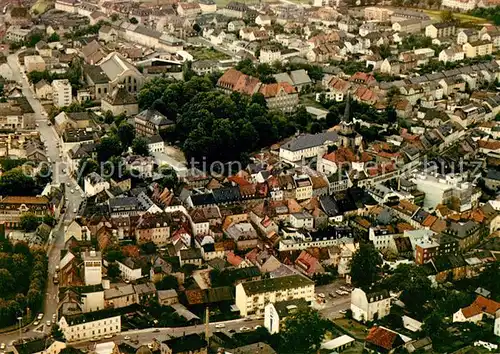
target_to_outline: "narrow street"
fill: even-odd
[[[18,82],[22,87],[22,91],[35,112],[36,122],[38,125],[37,129],[40,133],[42,140],[48,148],[46,152],[52,162],[53,180],[54,183],[64,183],[66,186],[66,212],[56,227],[53,232],[53,237],[50,241],[48,250],[49,266],[49,273],[43,309],[44,316],[40,323],[43,324],[48,320],[52,319],[52,314],[56,313],[58,301],[57,294],[58,294],[57,287],[52,280],[55,273],[56,267],[59,263],[60,257],[60,252],[64,247],[64,225],[73,219],[75,215],[72,211],[80,205],[82,199],[74,181],[63,171],[67,168],[59,156],[60,152],[57,145],[59,138],[53,127],[48,125],[48,116],[41,104],[34,96],[33,92],[25,76],[21,72],[21,68],[18,59],[19,52],[6,57],[8,64],[12,70],[12,79]],[[18,340],[20,335],[18,330],[0,335],[0,343],[10,344],[13,340]],[[35,326],[29,326],[27,331],[22,333],[22,338],[37,337],[42,336],[44,332],[38,331],[34,331]],[[50,329],[44,326],[44,331],[46,332]],[[27,329],[23,327],[23,332]],[[70,190],[74,190],[73,194]]]

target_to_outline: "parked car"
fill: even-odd
[[[44,314],[43,313],[39,313],[37,316],[37,319],[40,320],[43,318]]]
[[[329,296],[332,298],[336,298],[337,296],[333,293],[329,293]]]
[[[318,296],[318,297],[323,298],[325,298],[325,295],[323,293],[319,293]]]
[[[240,328],[240,332],[247,332],[251,330],[249,327],[244,327],[246,326]]]
[[[215,327],[216,328],[225,328],[225,324],[219,323],[220,324],[216,324]]]

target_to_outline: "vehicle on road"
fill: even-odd
[[[341,296],[343,295],[343,292],[340,290],[336,290],[335,293]]]
[[[323,298],[325,298],[325,295],[323,293],[319,293],[318,296],[318,297]]]
[[[70,192],[72,195],[74,193],[74,189],[71,189]]]
[[[232,329],[228,331],[230,332],[228,333],[236,333],[236,330]]]
[[[2,350],[6,349],[6,344],[5,343],[1,343],[0,345],[0,349]]]
[[[247,332],[251,330],[249,327],[243,326],[245,327],[241,327],[240,330],[240,332]]]
[[[39,124],[37,123],[34,125],[37,127],[39,127]]]
[[[43,313],[39,313],[37,316],[37,319],[40,320],[43,318],[44,314]]]
[[[55,270],[57,273],[60,269],[59,265],[56,265]],[[55,317],[55,314],[52,316]]]
[[[131,338],[131,337],[127,335],[127,336],[124,337],[124,340],[130,340]]]
[[[256,330],[260,328],[262,328],[262,326],[261,325],[257,325],[253,328]]]
[[[90,342],[95,342],[99,340],[99,338],[95,337],[94,337],[90,339]]]
[[[78,210],[76,209],[78,208],[74,208],[73,210],[73,214],[74,212],[76,214]]]
[[[157,328],[153,330],[153,333],[157,333],[160,332],[160,329]]]
[[[216,323],[215,328],[225,328],[225,324],[219,323],[221,324],[217,324]]]
[[[333,293],[329,293],[329,296],[332,298],[336,298],[337,296]]]
[[[104,336],[105,339],[109,339],[113,338],[114,335],[112,334],[108,334]]]
[[[66,182],[66,186],[70,187],[70,182]],[[65,173],[65,170],[62,171]]]
[[[37,320],[33,322],[34,327],[35,326],[38,326],[40,322]]]
[[[46,323],[47,326],[51,326],[52,324],[50,320],[47,320]]]
[[[83,193],[80,195],[83,200],[85,197],[85,195]]]
[[[344,314],[348,313],[345,311],[347,310],[339,310],[339,313]]]

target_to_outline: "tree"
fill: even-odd
[[[156,250],[157,248],[154,242],[150,241],[141,245],[141,250],[146,254],[150,254],[148,255],[155,254],[156,252]]]
[[[53,325],[52,326],[51,331],[51,335],[55,340],[62,341],[64,342],[65,340],[63,331],[61,329],[57,323]]]
[[[38,226],[40,222],[38,217],[31,213],[26,213],[21,215],[20,221],[20,225],[23,230],[27,232],[30,232],[35,231]]]
[[[97,172],[99,167],[97,161],[87,157],[84,157],[79,161],[77,173],[78,180],[78,184],[83,185],[83,179],[89,174],[93,172]]]
[[[112,136],[102,138],[99,144],[97,144],[96,149],[99,162],[103,162],[108,161],[111,157],[115,156],[119,156],[123,151],[120,141],[116,136],[112,135]]]
[[[381,256],[372,244],[361,243],[359,249],[355,252],[351,261],[351,275],[352,281],[356,286],[363,287],[370,287],[379,277],[379,273],[382,262]]]
[[[135,128],[130,124],[126,122],[122,122],[119,126],[117,132],[117,134],[124,148],[125,149],[126,149],[130,146],[131,146],[133,139],[134,141],[135,133]]]
[[[141,137],[138,137],[133,140],[132,145],[132,149],[133,153],[139,155],[144,156],[148,156],[149,154],[149,149],[147,140]]]
[[[67,346],[67,347],[63,349],[58,353],[61,354],[83,354],[84,352],[79,349],[75,348],[76,347]]]
[[[111,278],[116,278],[120,276],[121,272],[119,268],[117,263],[113,262],[114,263],[110,263],[107,269],[107,275]]]
[[[60,41],[60,36],[55,32],[53,32],[47,39],[48,42],[56,42]]]
[[[280,353],[312,353],[318,350],[326,331],[327,325],[327,321],[321,318],[318,312],[315,310],[309,308],[297,312],[287,317],[284,322],[283,329],[280,333]]]
[[[14,288],[15,280],[11,273],[6,269],[2,268],[1,270],[0,268],[0,297],[4,297],[10,293],[13,289]]]
[[[0,195],[12,195],[23,196],[36,194],[35,188],[36,188],[35,182],[33,178],[29,176],[24,172],[22,168],[16,168],[11,170],[4,173],[0,178]]]
[[[139,21],[134,17],[133,17],[129,19],[129,22],[133,24],[138,24]]]
[[[55,226],[56,222],[56,220],[54,216],[48,214],[43,217],[43,223],[44,223],[50,226]]]
[[[155,284],[157,289],[157,290],[161,290],[178,289],[178,283],[177,278],[171,275],[166,275],[160,281]]]
[[[440,18],[442,22],[450,22],[454,21],[454,16],[452,12],[453,11],[447,10],[443,10],[445,11],[441,11]]]
[[[111,20],[112,22],[116,22],[119,18],[119,15],[117,13],[113,13],[111,16]]]

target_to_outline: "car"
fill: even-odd
[[[37,127],[39,127],[39,124],[37,123],[34,125]]]
[[[40,320],[43,318],[44,314],[43,313],[39,313],[37,316],[37,319]]]
[[[237,331],[233,329],[232,329],[228,331],[230,332],[228,333],[234,333]]]
[[[83,194],[80,195],[83,200],[85,198],[85,194],[81,193]]]
[[[40,322],[37,320],[33,322],[34,327],[35,326],[38,326]]]
[[[74,193],[74,189],[71,189],[70,192],[72,195]]]
[[[256,330],[260,328],[262,328],[262,326],[261,325],[257,325],[253,328]]]
[[[157,328],[152,331],[155,333],[161,332],[160,331],[160,329]]]
[[[339,310],[339,313],[342,314],[346,314],[346,310]]]
[[[49,127],[50,125],[51,127],[52,123],[50,121],[47,123]]]
[[[240,332],[247,332],[251,330],[249,327],[243,326],[245,327],[241,327],[240,330]]]
[[[51,326],[52,324],[50,320],[47,320],[46,323],[47,326]]]
[[[318,296],[318,297],[323,298],[325,298],[325,295],[323,293],[319,293]]]
[[[60,269],[59,265],[56,265],[55,270],[57,273]],[[53,318],[54,317],[57,315],[53,314]]]
[[[66,186],[69,187],[70,187],[70,182],[66,182]],[[65,173],[65,170],[62,171]]]
[[[329,293],[329,296],[332,298],[336,298],[337,296],[333,293]]]
[[[124,340],[130,340],[131,338],[131,337],[127,335],[127,336],[124,337]]]
[[[59,158],[62,158],[62,153],[60,153],[59,156]]]
[[[335,293],[341,296],[342,295],[343,295],[342,291],[338,290],[336,290]]]
[[[90,342],[95,342],[99,340],[97,337],[94,337],[90,339]]]
[[[5,348],[6,350],[6,344],[5,343],[1,343],[0,345],[0,349],[4,350]]]
[[[109,339],[113,338],[114,335],[112,334],[108,334],[104,336],[105,339]]]
[[[221,324],[217,324],[216,323],[215,328],[225,328],[225,324],[219,323]]]
[[[74,212],[76,214],[78,210],[76,209],[78,208],[74,208],[73,210],[73,214]]]

